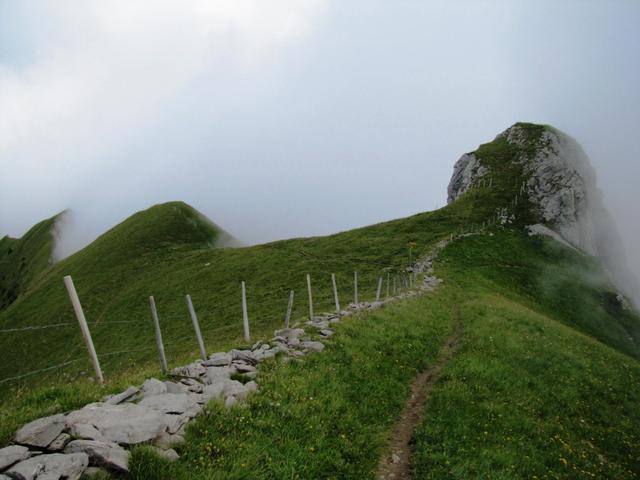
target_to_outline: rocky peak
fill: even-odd
[[[605,207],[601,193],[597,186],[595,172],[587,155],[574,139],[553,127],[518,123],[498,135],[492,144],[508,144],[509,161],[521,167],[523,184],[514,193],[527,198],[532,215],[538,222],[554,232],[571,245],[589,254],[600,258],[619,288],[636,300],[640,297],[637,282],[626,266],[624,250],[615,222]],[[481,155],[482,147],[474,152],[464,154],[457,162],[448,189],[448,202],[453,202],[472,187],[484,181],[484,186],[494,176],[496,165]]]

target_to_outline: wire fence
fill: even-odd
[[[291,289],[282,284],[270,290],[264,289],[252,290],[249,285],[247,296],[247,307],[251,326],[260,328],[284,323],[290,291],[295,290],[294,318],[299,320],[308,316],[308,292],[306,283],[296,283],[298,288]],[[410,262],[405,266],[389,265],[370,259],[352,257],[347,254],[350,263],[356,263],[367,272],[358,276],[357,289],[359,302],[371,301],[379,295],[382,299],[397,295],[415,285],[417,279],[413,277],[417,263]],[[315,312],[336,312],[335,298],[337,294],[342,309],[356,301],[354,279],[347,277],[346,283],[344,272],[335,292],[331,285],[331,277],[336,266],[344,262],[344,255],[320,256],[302,248],[297,254],[314,262],[314,274],[311,278],[312,298]],[[66,350],[67,359],[59,363],[0,379],[0,386],[42,375],[57,374],[78,363],[88,364],[87,352],[78,331],[78,322],[59,322],[50,324],[31,325],[0,329],[2,335],[16,334],[69,328],[74,342]],[[147,318],[87,321],[87,325],[94,340],[100,341],[102,335],[112,335],[114,331],[104,332],[103,327],[140,325],[147,329],[149,337],[145,341],[149,345],[104,352],[98,350],[96,358],[108,361],[124,361],[120,357],[133,361],[147,361],[159,355],[155,342],[152,316],[148,314]],[[207,336],[236,331],[240,337],[242,315],[239,284],[226,286],[230,300],[209,305],[198,311],[198,298],[193,298],[194,308]],[[187,310],[185,303],[184,314],[178,319],[173,316],[166,319],[160,315],[160,322],[163,338],[163,346],[176,356],[196,349],[196,332],[185,333],[185,328],[191,328],[188,322],[184,322]],[[483,231],[492,226],[506,225],[516,218],[517,208],[526,198],[526,184],[522,183],[517,194],[502,207],[497,209],[483,222],[463,226],[450,236],[467,235]],[[494,179],[486,178],[470,186],[467,193],[475,194],[474,190],[491,188]],[[225,323],[214,327],[208,324],[212,318]],[[187,340],[193,340],[190,347],[184,347]],[[291,271],[291,276],[300,275],[298,271]],[[235,318],[233,323],[228,322],[229,317]],[[140,339],[128,339],[139,343]]]

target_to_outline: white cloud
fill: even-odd
[[[45,142],[82,141],[82,136],[94,134],[107,126],[123,130],[139,123],[201,72],[222,57],[245,69],[255,68],[280,47],[308,33],[316,16],[321,12],[325,0],[279,0],[267,2],[256,0],[195,0],[187,2],[167,1],[68,1],[33,3],[22,12],[28,19],[35,60],[27,66],[0,64],[0,158],[6,159],[10,153]],[[24,173],[37,165],[22,165]]]

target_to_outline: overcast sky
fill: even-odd
[[[640,178],[640,2],[636,0],[435,1],[423,0],[209,0],[172,1],[98,0],[16,1],[0,0],[0,235],[19,236],[34,223],[69,207],[77,212],[79,242],[89,240],[137,210],[168,200],[185,200],[245,243],[329,233],[429,210],[446,203],[446,187],[456,160],[517,121],[548,122],[574,136],[591,156],[607,201],[619,223],[636,272],[640,272],[637,182]]]

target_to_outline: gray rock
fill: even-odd
[[[301,343],[301,347],[310,351],[318,352],[322,352],[324,350],[325,346],[321,342],[315,341],[305,341]]]
[[[0,471],[16,463],[29,458],[29,449],[23,446],[13,445],[0,449]]]
[[[152,448],[160,458],[173,462],[177,461],[180,458],[178,454],[175,450],[171,449],[161,449],[156,447],[152,447]]]
[[[190,378],[183,378],[180,383],[186,386],[186,387],[189,392],[198,393],[202,393],[203,391],[204,385],[200,382],[194,379]]]
[[[166,417],[165,422],[167,425],[166,432],[171,435],[178,434],[183,435],[186,425],[189,421],[190,417],[183,415],[178,415],[166,414],[165,417]]]
[[[220,398],[223,394],[225,384],[223,379],[221,379],[205,387],[203,393],[203,398],[206,404],[210,400],[216,398]]]
[[[241,373],[242,377],[251,380],[255,380],[253,379],[257,378],[257,372],[248,372],[244,373]]]
[[[206,373],[206,367],[198,362],[196,362],[189,365],[172,370],[171,374],[175,376],[185,377],[190,378],[199,378]]]
[[[161,395],[167,393],[167,386],[162,381],[152,378],[148,379],[143,383],[142,388],[143,397],[149,397],[157,395]]]
[[[223,394],[225,398],[232,396],[239,400],[244,398],[248,395],[249,391],[243,383],[233,380],[228,380],[224,383]]]
[[[105,401],[105,403],[115,405],[132,398],[140,391],[137,387],[131,386],[123,392],[119,394],[108,397]]]
[[[395,453],[393,453],[392,456],[392,463],[397,464],[398,464],[402,461],[401,460],[400,456]]]
[[[84,423],[75,423],[69,425],[69,429],[71,433],[74,437],[78,439],[91,440],[103,440],[104,438],[102,434],[96,427],[90,424]]]
[[[155,445],[162,449],[170,449],[176,446],[183,444],[185,440],[183,436],[178,434],[170,434],[165,432],[158,437],[155,442]]]
[[[334,335],[335,331],[330,329],[321,329],[320,332],[321,335],[328,338]]]
[[[88,466],[89,459],[87,454],[83,453],[65,454],[55,453],[49,454],[41,455],[25,460],[10,468],[5,474],[14,476],[21,475],[20,479],[29,480],[48,480],[53,479],[78,480]]]
[[[66,444],[70,441],[71,437],[68,433],[62,433],[48,446],[48,450],[54,452],[62,451]]]
[[[182,386],[182,384],[177,383],[169,381],[164,381],[166,382],[163,382],[166,387],[166,393],[185,393],[189,390],[187,388]]]
[[[248,382],[244,385],[245,389],[249,392],[254,392],[258,391],[258,385],[255,381],[251,381],[249,382]]]
[[[123,473],[127,473],[130,453],[115,443],[89,440],[74,440],[67,445],[64,451],[68,454],[77,453],[86,453],[89,457],[89,462],[91,466],[104,467],[110,470]]]
[[[140,405],[132,404],[109,405],[100,403],[86,405],[83,409],[72,412],[67,415],[67,424],[72,425],[79,423],[90,424],[96,427],[105,439],[120,444],[131,445],[145,442],[155,439],[166,427],[165,418],[161,413]]]
[[[232,350],[231,352],[233,361],[241,361],[248,364],[255,365],[258,363],[254,356],[252,351],[248,350]]]
[[[159,412],[166,413],[179,414],[183,413],[196,405],[196,404],[186,393],[174,394],[165,393],[165,394],[146,397],[141,400],[138,405],[146,407]]]
[[[232,360],[232,354],[224,352],[219,352],[211,355],[208,360],[202,362],[202,366],[203,365],[207,367],[216,366],[226,366],[230,364]]]
[[[215,383],[216,379],[223,378],[228,378],[237,372],[236,368],[231,366],[219,366],[217,367],[207,367],[207,380],[211,383]]]
[[[235,362],[230,365],[234,368],[235,368],[238,373],[241,373],[256,372],[256,368],[252,365],[247,364],[245,363],[241,363]]]
[[[225,399],[225,407],[227,408],[231,408],[237,403],[237,399],[235,397],[231,396]]]
[[[15,436],[15,441],[18,443],[36,447],[45,448],[62,433],[66,426],[64,415],[60,414],[42,418],[29,423],[19,429]]]
[[[283,337],[283,338],[287,339],[287,341],[293,338],[298,338],[305,334],[304,330],[300,328],[290,328],[288,329],[283,329],[275,331],[275,336]]]

